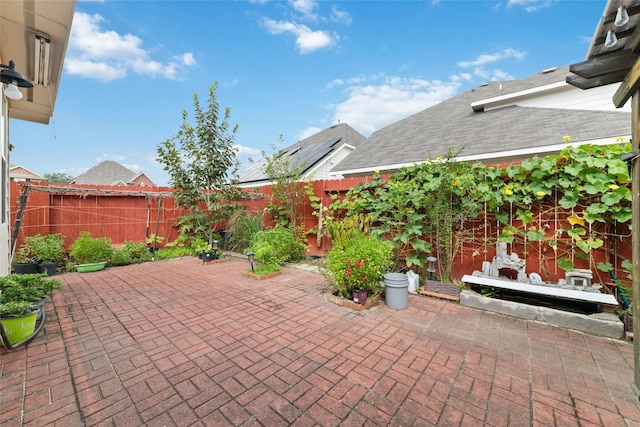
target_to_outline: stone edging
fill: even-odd
[[[196,258],[196,262],[199,264],[208,265],[221,263],[230,261],[229,260],[229,258],[228,258],[224,257],[226,258],[222,258],[205,262],[198,258]]]
[[[360,304],[356,303],[351,300],[343,299],[335,295],[331,291],[324,294],[325,300],[329,301],[329,302],[359,311],[363,310],[368,309],[377,304],[382,298],[381,294],[376,295],[372,297],[368,297],[366,304]]]
[[[266,274],[260,275],[246,271],[241,272],[242,275],[248,278],[256,280],[263,280],[278,276],[283,274],[283,270],[280,270]]]

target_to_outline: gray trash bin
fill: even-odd
[[[407,275],[402,273],[389,273],[384,275],[385,297],[386,305],[390,308],[398,310],[406,309],[408,305],[408,291],[409,281]]]

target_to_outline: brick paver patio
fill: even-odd
[[[245,260],[232,258],[230,262],[205,266],[187,258],[115,268],[93,273],[59,275],[64,284],[47,303],[45,331],[27,345],[11,351],[0,350],[0,426],[107,426],[337,425],[352,426],[370,425],[619,426],[640,425],[640,404],[630,388],[633,377],[633,349],[631,344],[463,307],[455,303],[412,294],[406,310],[391,310],[382,303],[372,309],[358,312],[325,301],[322,275],[289,267],[282,276],[259,282],[240,275],[248,267]]]

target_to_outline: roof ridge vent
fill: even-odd
[[[548,67],[550,68],[546,68],[541,71],[542,74],[548,74],[552,72],[556,71],[557,67]]]

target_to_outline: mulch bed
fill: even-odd
[[[460,287],[454,285],[431,280],[425,280],[419,292],[420,294],[437,298],[449,300],[454,301],[459,301],[459,296],[461,291]]]

